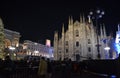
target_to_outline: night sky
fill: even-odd
[[[31,40],[31,41],[44,43],[45,39],[48,39],[53,40],[54,38],[54,31],[56,30],[61,31],[62,25],[64,23],[65,23],[65,27],[67,27],[68,19],[69,16],[72,16],[74,20],[79,20],[79,16],[84,13],[84,14],[86,18],[89,13],[89,11],[92,11],[97,9],[97,8],[101,9],[105,11],[105,15],[101,19],[103,23],[105,23],[106,28],[108,33],[112,32],[115,35],[117,28],[117,24],[120,23],[120,2],[113,0],[79,0],[79,2],[75,0],[73,1],[66,1],[58,0],[54,1],[50,0],[46,1],[48,0],[41,1],[43,0],[4,0],[0,1],[0,16],[3,20],[4,26],[7,30],[8,29],[19,32],[21,35],[21,39],[20,37],[21,42],[24,40]]]

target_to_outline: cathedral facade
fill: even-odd
[[[105,39],[106,37],[106,33],[105,26],[102,25],[100,28],[99,36],[96,32],[97,31],[95,26],[93,24],[91,20],[85,21],[85,17],[84,16],[80,16],[80,20],[79,21],[77,20],[73,20],[73,18],[71,17],[69,17],[68,24],[68,28],[65,32],[65,28],[63,24],[62,29],[61,35],[60,36],[58,31],[55,31],[54,36],[54,60],[64,60],[66,58],[71,59],[73,61],[80,61],[88,59],[105,59],[106,55],[105,54],[105,49],[103,49],[107,46],[106,45],[103,41],[102,43],[102,39]],[[100,57],[98,57],[98,54],[100,54]],[[98,50],[98,48],[99,49],[99,53]],[[98,47],[96,46],[99,46],[99,48]]]

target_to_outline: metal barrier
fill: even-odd
[[[38,78],[37,75],[37,69],[39,68],[35,67],[30,68],[28,67],[22,67],[20,68],[16,68],[16,69],[13,74],[10,75],[10,78]]]

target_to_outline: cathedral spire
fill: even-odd
[[[64,33],[64,25],[63,23],[62,29],[62,33]]]
[[[55,31],[54,34],[54,60],[57,60],[58,58],[58,44],[59,46],[58,39],[58,31]]]
[[[93,23],[91,18],[92,17],[88,16],[88,23]]]
[[[120,24],[118,24],[118,31],[120,31]]]
[[[85,23],[85,18],[84,13],[82,17],[83,23]]]
[[[54,34],[54,41],[58,41],[58,31],[55,31]]]
[[[71,24],[73,24],[73,19],[71,15],[70,21],[71,19]]]
[[[69,16],[69,22],[68,20],[69,24],[69,25],[73,24],[73,20],[72,16]]]
[[[69,26],[71,24],[70,17],[69,15],[69,22],[68,20],[69,24],[68,22]]]
[[[104,23],[103,25],[103,34],[105,38],[106,36],[106,31]]]
[[[101,24],[100,25],[100,35],[102,39],[103,37],[103,28]]]
[[[80,23],[82,23],[82,15],[80,13]]]
[[[88,23],[91,23],[91,20],[89,15],[88,18]]]

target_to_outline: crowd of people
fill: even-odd
[[[14,63],[8,55],[7,57],[6,55],[5,60],[0,59],[0,75],[1,77],[0,78],[10,78],[10,75],[14,73],[15,69],[15,64]]]
[[[62,74],[58,76],[60,76],[60,78],[72,78],[72,76],[70,75],[75,74],[80,74],[82,70],[83,70],[87,67],[86,66],[84,62],[78,62],[74,61],[74,62],[69,59],[66,59],[62,61],[55,61],[48,59],[50,58],[41,57],[39,61],[37,60],[38,61],[34,60],[32,60],[26,61],[28,60],[23,60],[20,62],[11,60],[9,56],[7,56],[6,55],[5,60],[0,59],[0,78],[11,78],[13,77],[9,77],[13,74],[13,76],[16,72],[17,68],[21,67],[36,68],[36,73],[35,71],[36,78],[57,78],[54,76],[57,76],[57,74]],[[119,58],[116,60],[120,60]],[[29,73],[28,75],[30,75]]]
[[[37,71],[36,69],[37,72],[36,73],[37,76],[35,77],[40,78],[53,78],[54,74],[55,76],[57,71],[58,72],[62,74],[61,77],[64,78],[68,78],[69,75],[69,78],[70,78],[70,74],[72,70],[73,71],[74,68],[74,71],[80,70],[76,67],[78,67],[77,65],[79,64],[75,63],[73,65],[70,59],[69,60],[59,61],[55,61],[48,59],[50,58],[40,57],[42,58],[38,61],[39,60],[35,61],[37,60],[32,60],[26,61],[28,60],[23,60],[20,62],[12,60],[11,59],[8,55],[7,57],[6,55],[5,60],[0,59],[0,78],[13,78],[9,76],[13,75],[12,74],[16,73],[16,71],[19,67],[23,67],[34,68],[36,67]]]

